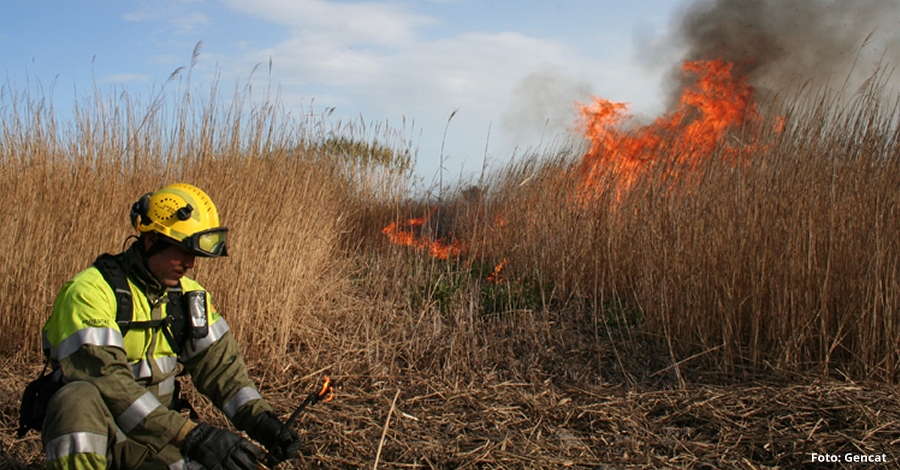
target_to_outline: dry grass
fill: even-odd
[[[388,469],[555,469],[559,468],[644,469],[666,468],[681,469],[726,468],[744,469],[805,468],[857,468],[858,464],[813,464],[812,453],[839,455],[884,455],[890,463],[876,468],[893,468],[900,459],[900,394],[894,387],[819,380],[795,385],[771,382],[739,385],[694,385],[681,390],[656,390],[610,385],[582,387],[548,382],[504,381],[490,374],[475,382],[450,382],[426,376],[339,376],[336,398],[331,402],[314,405],[301,414],[297,428],[304,440],[303,457],[278,468],[373,468]],[[20,440],[14,437],[15,394],[35,368],[5,360],[0,366],[0,382],[4,392],[0,401],[0,464],[18,470],[43,468],[39,436],[33,433]],[[279,377],[283,382],[266,381],[262,391],[285,416],[317,387],[318,377]],[[226,419],[199,396],[190,396],[204,421],[227,427]]]
[[[618,193],[614,175],[592,191],[600,197],[587,206],[579,196],[578,148],[548,151],[431,198],[409,192],[411,151],[401,132],[361,123],[328,123],[321,115],[285,116],[277,103],[252,104],[248,90],[237,90],[233,103],[164,94],[145,107],[125,96],[96,98],[79,109],[74,124],[60,123],[41,97],[4,95],[0,136],[0,191],[12,197],[0,209],[0,297],[0,362],[2,462],[13,468],[33,468],[41,458],[37,437],[12,438],[19,392],[40,362],[40,330],[60,285],[104,251],[118,251],[129,233],[127,209],[140,194],[180,179],[209,191],[232,231],[229,258],[200,262],[193,276],[210,289],[241,344],[264,394],[286,415],[326,372],[341,383],[336,401],[315,407],[301,421],[308,448],[297,468],[372,467],[378,454],[379,468],[795,468],[816,452],[888,453],[894,463],[900,431],[900,400],[894,387],[900,376],[900,135],[897,101],[881,95],[875,79],[852,106],[843,107],[825,97],[802,97],[769,106],[788,123],[783,132],[772,132],[772,121],[732,134],[725,146],[743,151],[738,160],[715,153],[689,172],[660,159],[627,194]],[[433,214],[420,234],[445,242],[454,239],[464,248],[461,256],[442,261],[414,249],[390,245],[381,231],[389,222]],[[199,397],[204,419],[224,425],[221,416]],[[505,259],[501,284],[485,278]]]

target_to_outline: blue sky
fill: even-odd
[[[176,68],[190,65],[193,47],[202,40],[201,54],[191,76],[192,84],[208,87],[217,75],[220,89],[228,90],[249,80],[254,67],[261,65],[251,80],[280,85],[282,105],[294,111],[335,107],[333,119],[361,119],[400,128],[404,119],[415,124],[409,136],[418,149],[417,172],[428,182],[435,178],[443,150],[446,177],[480,171],[486,153],[488,164],[500,164],[565,132],[574,122],[573,102],[588,100],[590,94],[629,103],[636,114],[656,115],[662,111],[661,77],[678,58],[646,54],[641,45],[661,40],[681,2],[674,0],[438,0],[404,1],[266,0],[36,1],[0,0],[0,62],[6,84],[20,89],[40,83],[58,110],[71,107],[76,97],[91,96],[95,85],[102,90],[123,90],[144,97],[162,85]]]

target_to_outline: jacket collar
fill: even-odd
[[[160,297],[165,293],[166,289],[154,275],[149,270],[146,266],[138,253],[137,244],[141,241],[137,241],[130,246],[122,255],[121,260],[123,268],[130,279],[136,284],[139,289],[150,297]]]

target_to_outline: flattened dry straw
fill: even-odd
[[[830,381],[787,386],[764,383],[739,386],[696,386],[681,390],[645,390],[608,386],[574,388],[547,383],[498,382],[494,376],[468,384],[448,383],[420,377],[336,377],[339,387],[334,401],[309,408],[294,425],[304,440],[303,456],[281,468],[476,469],[648,468],[734,468],[739,469],[796,468],[810,460],[811,453],[886,455],[889,462],[900,463],[900,392],[888,386]],[[23,441],[15,441],[11,410],[16,404],[12,393],[5,393],[1,406],[4,411],[0,428],[5,458],[33,464],[11,468],[40,468],[40,448],[33,433]],[[299,377],[296,382],[271,384],[262,391],[286,415],[315,383]],[[191,398],[205,404],[200,407],[201,419],[222,426],[229,426],[221,415],[196,396]],[[0,384],[12,384],[12,376],[24,376],[21,366],[4,365]]]
[[[814,382],[804,385],[695,386],[682,390],[642,390],[608,386],[574,388],[547,383],[498,382],[494,376],[467,385],[413,377],[335,377],[339,388],[333,401],[311,407],[299,417],[295,427],[304,439],[303,457],[280,468],[483,469],[632,468],[734,468],[738,469],[795,468],[809,461],[811,453],[885,454],[895,466],[900,460],[900,391],[890,386],[836,382]],[[0,468],[35,469],[44,467],[39,436],[32,432],[22,439],[15,438],[19,395],[28,377],[36,376],[38,366],[0,358]],[[317,376],[297,378],[286,383],[267,379],[263,393],[285,417],[316,384]],[[204,421],[220,426],[229,426],[224,417],[187,385],[185,389]]]

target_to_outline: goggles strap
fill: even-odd
[[[172,244],[164,236],[158,235],[156,241],[147,249],[144,258],[145,265],[148,259],[154,255],[164,250]],[[143,244],[141,244],[141,249],[143,249]]]

